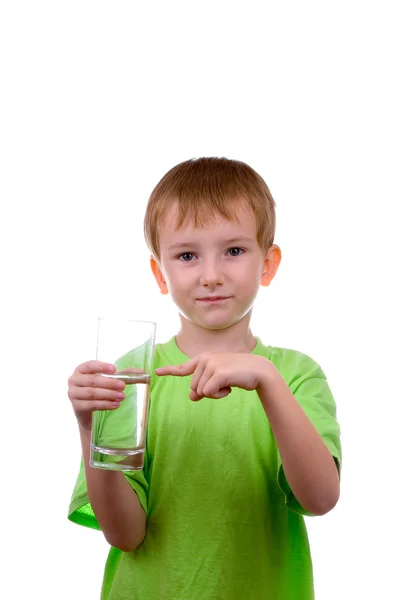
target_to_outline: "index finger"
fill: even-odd
[[[107,363],[95,360],[85,362],[78,366],[76,370],[83,374],[106,373],[114,373],[116,370],[116,366],[110,363]]]
[[[176,365],[169,365],[158,368],[155,371],[156,375],[161,376],[165,375],[184,376],[194,373],[194,365],[193,361],[188,361],[187,363]]]

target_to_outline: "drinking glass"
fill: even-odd
[[[100,361],[115,364],[117,371],[113,374],[102,374],[102,376],[120,380],[125,383],[124,398],[117,409],[93,412],[91,442],[90,465],[97,468],[127,471],[142,469],[144,465],[144,456],[149,405],[150,388],[156,324],[152,322],[122,319],[98,319],[98,326],[96,359]]]

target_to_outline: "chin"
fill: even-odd
[[[235,318],[227,319],[219,318],[221,319],[212,319],[206,320],[186,317],[190,322],[199,327],[203,329],[216,331],[228,329],[238,323],[243,317],[243,316]]]
[[[209,314],[208,317],[204,315],[197,314],[189,310],[187,311],[179,309],[181,316],[194,325],[203,329],[210,330],[222,330],[227,329],[235,325],[243,319],[252,308],[252,304],[244,309],[240,310],[239,314],[232,314],[236,312],[231,310],[231,314]]]

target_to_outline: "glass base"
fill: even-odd
[[[143,469],[144,463],[144,448],[133,449],[117,448],[106,448],[95,446],[91,443],[91,453],[89,463],[91,467],[109,470],[130,471]]]

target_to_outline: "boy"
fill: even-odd
[[[335,417],[336,407],[322,369],[308,356],[293,350],[265,346],[250,330],[250,317],[260,284],[268,287],[280,265],[281,251],[274,242],[276,205],[264,180],[246,164],[218,157],[186,161],[169,171],[154,189],[148,204],[145,219],[145,236],[151,252],[151,267],[162,294],[170,294],[179,311],[181,326],[178,335],[165,344],[156,345],[144,470],[127,473],[97,470],[88,466],[92,410],[117,410],[123,398],[124,383],[97,375],[107,369],[114,373],[115,366],[92,361],[79,366],[69,380],[69,395],[80,427],[83,461],[70,506],[69,518],[74,522],[101,529],[111,546],[102,589],[102,600],[310,600],[314,597],[311,559],[303,515],[322,515],[332,509],[338,500],[341,453],[339,427]]]

